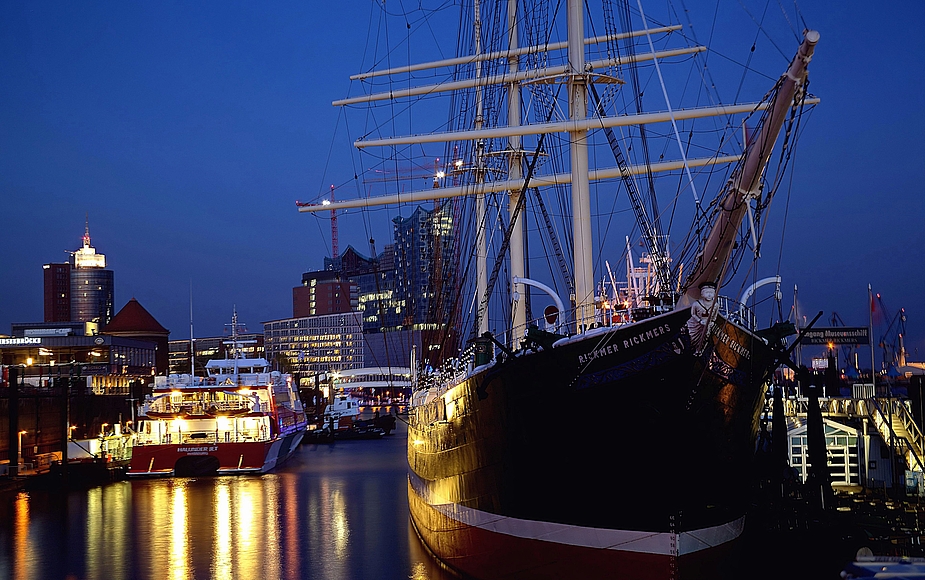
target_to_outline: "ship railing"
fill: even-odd
[[[717,296],[716,301],[718,312],[725,319],[738,325],[743,327],[748,330],[753,331],[757,328],[757,319],[751,308],[732,298],[724,296]]]
[[[671,311],[674,307],[669,304],[635,308],[618,308],[602,307],[599,303],[593,320],[582,332],[592,331],[602,328],[617,327]],[[576,332],[571,321],[575,319],[576,309],[570,309],[559,313],[557,322],[551,325],[541,316],[528,320],[525,324],[495,335],[496,339],[503,344],[514,345],[513,350],[517,350],[527,331],[531,326],[557,334],[572,335]],[[736,300],[726,296],[717,296],[716,305],[718,313],[724,318],[750,331],[757,329],[757,319],[752,309]]]
[[[253,406],[250,401],[237,401],[233,400],[231,401],[220,401],[210,402],[210,407],[214,406],[217,411],[239,411],[249,409]]]
[[[449,388],[464,380],[472,372],[475,358],[474,348],[470,346],[461,352],[459,356],[446,362],[438,369],[430,369],[418,376],[417,389],[436,388],[438,394],[442,394]],[[495,339],[502,344],[514,345],[513,350],[518,350],[528,328],[532,326],[551,332],[562,334],[570,334],[568,320],[573,319],[575,309],[565,312],[560,312],[557,324],[547,324],[544,317],[533,318],[523,325],[495,335]],[[724,318],[749,330],[757,329],[757,320],[752,310],[734,299],[719,295],[716,302],[718,311]],[[620,309],[598,308],[595,321],[584,330],[588,331],[624,325],[639,318],[643,309]],[[662,313],[657,307],[646,309],[646,317]],[[671,307],[666,305],[665,311],[670,311]],[[490,360],[495,360],[494,353]]]
[[[173,403],[163,400],[153,401],[146,410],[159,413],[190,414],[202,414],[207,411],[210,413],[214,410],[216,412],[235,412],[252,409],[253,405],[253,401],[249,399],[248,400],[212,401],[197,403],[184,402],[180,403]],[[265,412],[267,407],[266,403],[260,403],[261,410]]]
[[[238,443],[269,440],[268,432],[257,429],[245,429],[236,431],[197,431],[185,432],[178,434],[174,432],[159,435],[139,433],[135,441],[135,446],[168,444],[197,445],[223,443]]]

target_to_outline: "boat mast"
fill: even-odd
[[[516,220],[512,230],[510,242],[510,272],[513,290],[517,287],[515,280],[525,277],[524,234],[524,222],[519,216],[522,212],[517,211],[521,196],[526,194],[522,187],[514,187],[509,192],[509,202],[508,207],[510,220]],[[508,26],[509,42],[508,73],[515,79],[519,69],[519,58],[516,51],[518,47],[518,35],[517,0],[508,0]],[[520,135],[511,135],[508,139],[508,179],[515,184],[523,179],[522,164],[523,154]],[[521,125],[521,103],[520,84],[516,79],[508,84],[508,127],[517,127]],[[526,329],[526,311],[525,302],[515,301],[513,307],[512,332],[510,338],[510,346],[517,346],[519,338],[518,333],[524,333]]]
[[[593,275],[590,197],[588,172],[587,129],[577,128],[569,131],[570,148],[572,212],[574,241],[575,313],[576,332],[580,332],[594,321],[594,286]],[[572,122],[584,121],[587,116],[587,94],[584,47],[584,17],[581,0],[569,0],[567,10],[569,86],[569,117]]]
[[[817,31],[809,30],[804,33],[804,39],[782,80],[780,87],[755,140],[747,149],[743,160],[728,184],[719,207],[719,215],[708,236],[701,254],[684,289],[684,294],[679,302],[679,307],[688,306],[700,297],[700,284],[711,283],[720,286],[742,221],[750,206],[750,202],[760,194],[761,178],[786,116],[791,109],[798,91],[803,84],[807,71],[807,67],[820,36]]]
[[[191,385],[195,384],[195,347],[193,325],[192,283],[190,280],[190,358],[191,370],[190,375],[191,381]]]
[[[477,335],[480,336],[489,330],[487,304],[482,304],[481,297],[485,295],[487,288],[487,245],[486,232],[488,227],[485,194],[482,187],[485,180],[484,153],[484,140],[478,139],[475,144],[475,180],[477,185],[475,194],[476,218],[476,296],[479,301],[477,305],[476,321]],[[480,0],[474,0],[474,33],[476,68],[476,79],[480,78],[482,73]],[[483,85],[476,85],[476,113],[474,125],[475,130],[482,130],[484,117]]]
[[[234,383],[238,385],[238,364],[239,352],[238,347],[237,326],[238,324],[237,320],[236,305],[233,308],[232,335],[232,341],[231,343],[233,355],[233,371]]]

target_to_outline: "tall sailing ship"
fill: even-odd
[[[452,226],[455,253],[442,256],[431,287],[436,320],[445,320],[447,341],[425,346],[411,409],[408,438],[409,502],[413,526],[431,551],[451,567],[477,578],[660,578],[717,577],[744,529],[755,440],[769,377],[786,353],[787,324],[762,324],[746,302],[760,284],[757,265],[768,207],[779,185],[806,106],[818,101],[806,92],[807,68],[820,34],[806,29],[777,83],[770,76],[763,99],[724,105],[693,29],[645,15],[642,3],[510,2],[474,2],[461,19],[459,57],[371,71],[352,77],[370,90],[335,105],[386,104],[395,111],[428,110],[434,94],[452,94],[454,109],[443,131],[378,138],[370,132],[354,144],[363,151],[380,147],[406,159],[434,143],[445,144],[431,187],[332,203],[299,205],[306,212],[433,201]],[[630,237],[611,245],[592,226],[609,227],[615,193],[627,197],[645,259],[634,261]],[[562,275],[555,283],[532,275],[526,223],[531,211],[547,258]],[[603,252],[625,252],[628,280],[618,285]],[[530,288],[552,302],[540,318],[532,314]],[[670,82],[667,70],[673,64],[689,65],[678,86]],[[684,229],[680,242],[670,242],[666,224]],[[684,218],[678,207],[682,198],[695,202]],[[719,294],[743,287],[741,302]],[[565,240],[555,216],[569,216]],[[655,192],[667,184],[669,195],[659,203]],[[702,197],[712,183],[716,198]],[[745,76],[733,81],[750,88]]]

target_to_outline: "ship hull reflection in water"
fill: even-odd
[[[33,580],[48,578],[106,579],[115,578],[149,579],[354,578],[441,580],[449,578],[426,553],[409,526],[406,490],[405,440],[403,433],[378,441],[340,442],[332,446],[303,445],[282,470],[261,476],[234,476],[132,480],[84,490],[21,493],[0,504],[0,579]]]

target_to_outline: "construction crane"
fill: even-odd
[[[332,255],[332,261],[336,261],[339,256],[339,244],[336,209],[331,209],[331,233]],[[334,203],[334,197],[335,185],[330,185],[330,192],[329,203]]]
[[[902,307],[892,318],[879,293],[875,295],[885,321],[890,321],[886,329],[879,338],[878,345],[882,351],[882,360],[888,371],[892,367],[900,367],[906,365],[905,356],[904,339],[906,331],[905,323],[906,319],[905,311]]]
[[[332,260],[336,260],[339,256],[339,246],[338,235],[337,218],[336,209],[331,209],[331,234],[332,256]],[[331,184],[330,189],[329,198],[322,201],[320,205],[325,206],[330,205],[334,202],[334,196],[335,186]],[[296,201],[296,207],[309,207],[319,205],[315,203]]]

